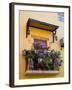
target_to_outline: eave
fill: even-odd
[[[51,23],[43,22],[43,21],[35,20],[35,19],[29,18],[26,25],[26,39],[28,35],[30,34],[30,30],[29,27],[37,28],[43,30],[49,31],[53,33],[53,38],[54,38],[54,36],[56,34],[56,31],[59,28],[59,26],[53,24],[50,24]],[[53,32],[54,32],[54,33]],[[53,39],[54,40],[54,39]]]

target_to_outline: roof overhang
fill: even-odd
[[[29,18],[27,23],[29,27],[32,27],[44,30],[53,32],[54,31],[57,29],[58,29],[59,26],[51,24],[37,20],[30,18]]]
[[[30,18],[29,18],[26,25],[26,37],[30,34],[30,30],[29,27],[32,27],[37,28],[43,30],[49,31],[52,32],[54,37],[55,33],[56,34],[56,30],[60,27],[59,26],[52,24],[44,22]],[[54,33],[53,33],[53,32],[54,32]]]

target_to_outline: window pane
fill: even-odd
[[[43,48],[47,48],[47,41],[45,40],[34,39],[34,48],[38,49],[39,47]]]

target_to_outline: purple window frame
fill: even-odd
[[[37,49],[40,42],[42,48],[45,49],[43,48],[47,48],[47,40],[38,39],[34,39],[34,48]]]

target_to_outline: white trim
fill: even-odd
[[[14,31],[15,29],[14,34],[15,38],[14,43],[15,49],[14,53],[15,52],[14,64],[15,68],[15,73],[14,71],[15,75],[14,74],[15,78],[15,82],[14,85],[23,85],[36,84],[51,83],[55,83],[68,82],[68,66],[69,68],[68,64],[69,66],[68,61],[68,57],[69,59],[68,52],[68,46],[69,48],[68,43],[68,38],[69,40],[68,35],[68,27],[69,27],[67,22],[69,21],[68,18],[68,9],[66,8],[59,8],[55,7],[57,8],[53,7],[43,7],[37,6],[39,7],[35,6],[17,6],[19,5],[15,6],[15,13],[14,11],[15,15],[15,19],[14,17],[15,22],[14,20],[15,24]],[[19,80],[19,10],[27,10],[42,11],[50,11],[54,12],[52,11],[57,12],[64,12],[64,16],[65,14],[64,19],[64,39],[65,37],[64,42],[64,49],[65,47],[64,52],[64,77],[56,78],[49,78],[35,79],[31,79]]]

